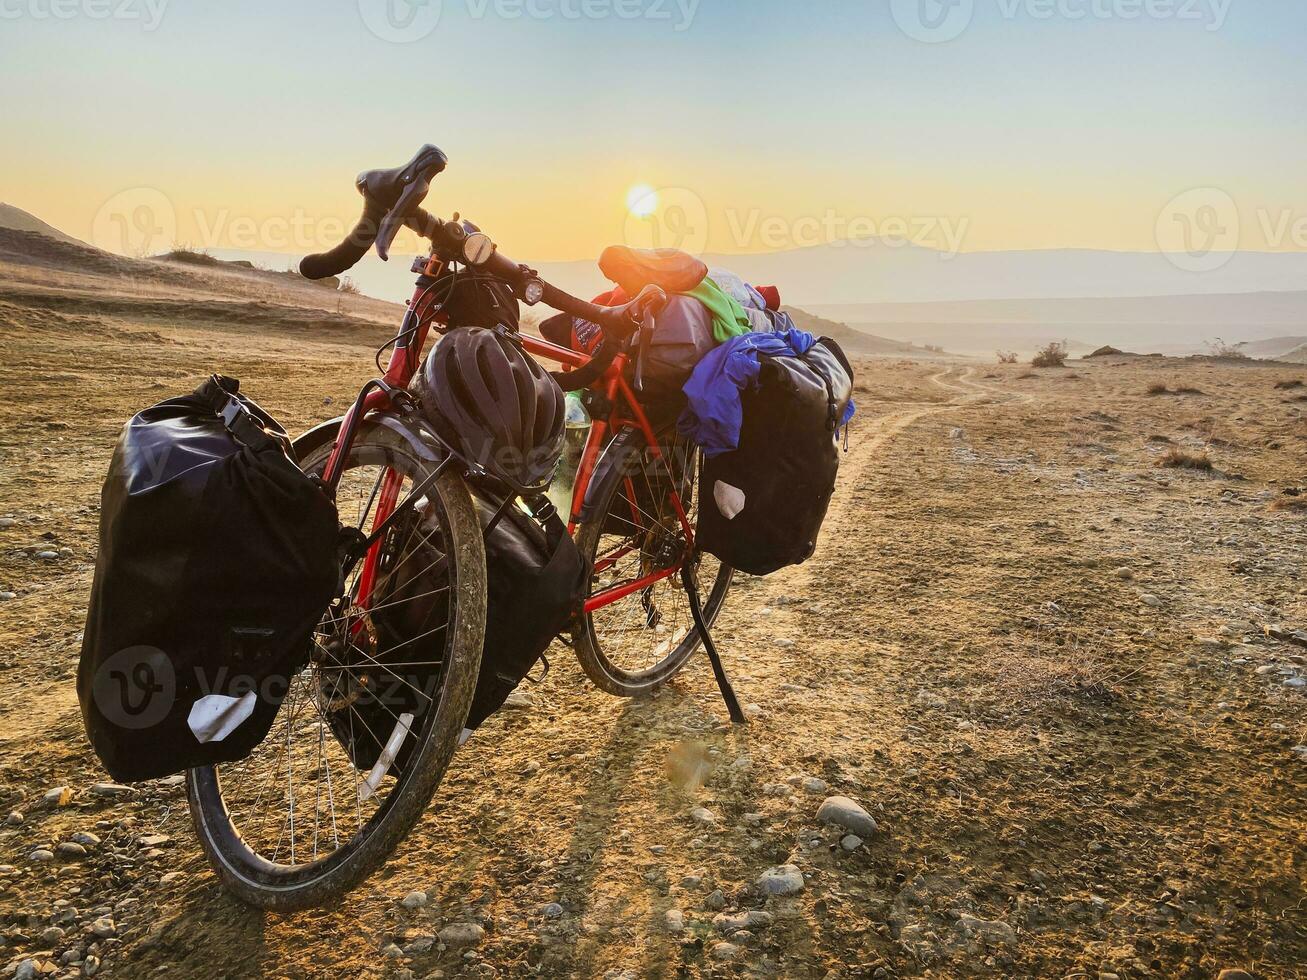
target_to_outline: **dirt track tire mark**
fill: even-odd
[[[879,448],[909,427],[923,419],[974,403],[983,398],[997,395],[1025,403],[1033,402],[1033,396],[1005,391],[972,380],[975,373],[975,367],[966,367],[952,384],[948,380],[957,368],[950,367],[931,376],[928,380],[938,387],[957,393],[955,397],[946,402],[912,408],[892,413],[872,422],[869,430],[864,430],[859,437],[860,448],[874,450]]]

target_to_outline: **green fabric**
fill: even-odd
[[[723,290],[710,278],[706,277],[698,287],[683,294],[698,300],[709,310],[713,318],[714,339],[722,344],[733,337],[748,333],[753,330],[752,324],[742,306],[730,295]]]

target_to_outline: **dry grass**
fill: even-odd
[[[1031,363],[1033,367],[1041,368],[1064,367],[1066,359],[1069,355],[1065,342],[1051,342],[1035,354]]]
[[[1157,466],[1167,468],[1179,468],[1207,472],[1212,472],[1214,468],[1212,460],[1207,452],[1194,453],[1178,448],[1172,448],[1158,460]]]
[[[1178,386],[1174,389],[1170,388],[1165,384],[1160,382],[1156,382],[1149,385],[1146,391],[1146,395],[1153,396],[1172,395],[1176,396],[1187,395],[1204,395],[1205,393],[1201,390],[1191,386]]]
[[[1018,363],[1019,356],[1016,352],[1006,351],[997,351],[996,355],[1000,364],[1014,364]]]
[[[1290,390],[1303,387],[1305,383],[1299,379],[1284,380],[1274,383],[1274,390]]]

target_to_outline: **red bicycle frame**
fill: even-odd
[[[374,382],[343,417],[339,435],[324,471],[323,482],[333,488],[338,482],[360,424],[369,414],[394,408],[392,390],[405,390],[421,364],[421,353],[433,324],[445,324],[444,314],[433,310],[432,291],[419,285],[408,305],[403,326],[380,384]],[[578,468],[568,522],[569,534],[575,531],[595,471],[609,435],[633,426],[641,433],[651,457],[672,476],[671,467],[658,442],[657,435],[626,376],[629,354],[619,353],[591,388],[603,394],[614,408],[607,419],[594,419]],[[670,479],[668,498],[685,536],[686,550],[681,560],[669,568],[661,569],[589,596],[583,607],[587,613],[611,604],[679,573],[694,544],[693,531],[675,479]],[[592,360],[588,355],[527,335],[521,335],[522,346],[531,354],[575,370]],[[397,505],[403,477],[392,469],[385,470],[377,498],[374,528],[387,519]],[[353,602],[366,608],[376,576],[382,542],[378,540],[368,549]],[[638,529],[642,526],[634,502],[634,489],[627,477],[627,495],[632,504],[632,521]],[[440,261],[434,257],[428,261],[424,274],[434,278],[441,270]],[[596,564],[596,572],[612,566],[629,548]]]

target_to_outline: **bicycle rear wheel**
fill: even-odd
[[[610,482],[594,509],[594,518],[580,526],[575,539],[591,570],[587,593],[591,595],[621,588],[660,572],[674,570],[671,575],[587,614],[575,636],[575,647],[582,669],[599,688],[618,697],[648,696],[674,678],[703,641],[693,621],[679,571],[687,545],[682,525],[668,494],[675,486],[692,528],[697,528],[701,452],[678,438],[661,448],[667,464],[647,452],[629,453],[618,478]],[[715,623],[730,589],[734,571],[710,555],[698,555],[694,570],[707,626]]]
[[[346,596],[321,622],[308,663],[294,678],[268,738],[245,761],[189,771],[187,785],[193,821],[206,856],[226,887],[246,902],[271,910],[288,911],[326,904],[353,888],[385,862],[427,807],[457,746],[476,683],[484,634],[486,599],[484,542],[470,494],[461,476],[449,469],[384,536],[368,603],[356,602],[367,563],[359,561],[347,581]],[[432,462],[396,431],[366,423],[350,453],[336,497],[341,521],[368,534],[387,493],[401,506],[434,470]],[[307,473],[321,475],[332,448],[330,443],[310,452],[302,463]]]

